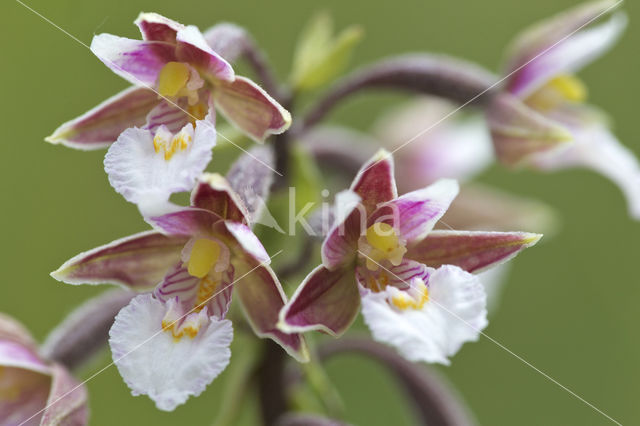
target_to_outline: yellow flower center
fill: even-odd
[[[555,107],[564,102],[582,103],[586,100],[588,92],[586,87],[583,82],[574,75],[566,74],[560,74],[550,80],[542,87],[527,98],[527,103],[538,109],[546,110]]]
[[[378,263],[384,260],[388,260],[392,265],[397,266],[402,262],[403,257],[407,250],[403,241],[401,241],[394,228],[386,223],[378,222],[367,228],[365,236],[366,241],[371,248],[366,255],[366,264],[368,269],[374,271],[378,269]]]
[[[195,311],[200,312],[214,295],[215,290],[217,289],[220,282],[220,280],[209,277],[204,277],[199,283],[195,305]]]
[[[414,282],[409,290],[400,292],[392,297],[391,302],[394,306],[401,310],[411,309],[415,309],[417,310],[422,309],[425,304],[429,299],[429,294],[428,289],[422,280],[418,280]]]
[[[157,89],[160,95],[167,97],[175,97],[186,85],[190,76],[190,71],[187,64],[179,62],[168,62],[161,70],[157,79]]]
[[[206,277],[207,275],[219,259],[221,251],[220,245],[216,242],[209,239],[204,238],[196,240],[192,248],[188,264],[188,270],[189,274],[195,277],[202,278]]]
[[[168,135],[164,132],[159,132],[154,136],[153,143],[155,152],[158,153],[162,150],[164,153],[164,158],[167,162],[173,157],[176,152],[186,150],[189,146],[192,140],[192,136],[187,131],[181,130],[179,133],[169,139]]]

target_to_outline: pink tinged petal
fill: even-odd
[[[182,310],[185,314],[195,311],[194,308],[205,301],[198,300],[198,294],[201,290],[201,286],[206,284],[201,278],[195,277],[189,274],[186,266],[181,262],[173,267],[154,291],[154,297],[165,304],[174,298],[181,304]],[[234,268],[231,266],[224,271],[222,279],[206,302],[207,314],[218,319],[224,319],[229,308],[233,288]]]
[[[206,30],[203,35],[209,46],[226,60],[232,64],[243,55],[248,47],[250,38],[245,29],[235,24],[226,22],[222,22]]]
[[[479,272],[488,268],[496,266],[513,258],[521,251],[536,244],[543,235],[523,232],[494,232],[472,231],[453,231],[441,230],[431,232],[426,238],[408,247],[406,257],[436,268],[446,264],[455,265],[468,272]]]
[[[186,336],[175,340],[170,332],[162,331],[162,321],[166,313],[167,306],[149,294],[135,297],[129,305],[120,311],[110,331],[110,345],[114,361],[122,377],[131,389],[134,396],[147,395],[154,401],[158,409],[169,411],[186,402],[190,396],[198,396],[228,365],[231,354],[229,348],[233,335],[231,321],[211,319],[201,327],[194,339]],[[199,314],[206,315],[206,309]]]
[[[170,210],[169,197],[172,193],[190,191],[194,186],[198,178],[207,166],[212,156],[211,150],[216,143],[216,133],[214,125],[208,119],[197,121],[194,131],[192,124],[187,124],[179,134],[173,135],[165,129],[162,134],[157,132],[155,136],[149,131],[136,128],[127,129],[109,149],[104,161],[105,170],[114,189],[128,201],[137,204],[144,216],[153,215]],[[171,156],[167,157],[167,150],[172,150]],[[169,147],[177,142],[175,149]]]
[[[587,167],[599,173],[608,178],[618,186],[624,194],[627,200],[629,214],[636,219],[640,219],[640,163],[633,152],[620,143],[617,139],[603,123],[593,122],[571,126],[575,136],[575,143],[564,148],[542,154],[533,158],[533,167],[544,170],[558,170],[571,167]]]
[[[184,28],[184,25],[156,13],[140,13],[140,14],[134,23],[139,27],[144,40],[153,41],[162,41],[171,43],[175,43],[176,39],[176,35],[178,31]]]
[[[91,51],[115,73],[136,86],[146,86],[151,89],[155,86],[159,72],[168,62],[175,61],[175,46],[169,43],[154,41],[146,41],[134,40],[109,34],[101,34],[94,37],[91,44]]]
[[[212,231],[213,235],[230,236],[233,240],[226,239],[231,243],[231,248],[235,255],[244,259],[248,254],[254,262],[270,264],[270,257],[262,244],[258,238],[248,226],[242,223],[230,221],[222,221],[215,224]]]
[[[194,26],[186,26],[178,31],[176,35],[177,46],[176,49],[176,54],[178,61],[189,63],[196,68],[202,73],[215,80],[232,82],[235,77],[233,69],[228,62],[210,48],[199,29]]]
[[[459,187],[456,181],[451,179],[441,179],[425,188],[408,193],[382,205],[375,211],[369,219],[369,223],[383,221],[392,225],[399,231],[400,238],[409,243],[423,239],[433,228],[447,210],[449,206],[458,193]]]
[[[190,237],[198,235],[210,235],[214,223],[223,219],[210,211],[196,208],[184,208],[177,211],[158,216],[153,216],[146,219],[153,227],[163,233],[168,235]]]
[[[366,228],[366,214],[362,205],[358,203],[359,197],[352,198],[350,195],[356,193],[347,192],[345,197],[336,197],[336,219],[334,225],[327,235],[322,245],[321,252],[323,265],[327,268],[331,270],[347,265],[355,259],[357,252],[357,244],[358,240]]]
[[[36,343],[27,329],[20,323],[11,317],[0,312],[0,340],[5,341],[9,341],[17,343],[23,347],[32,349],[35,354],[36,350]]]
[[[191,196],[191,205],[195,207],[210,211],[225,219],[241,223],[243,222],[247,223],[249,214],[243,203],[235,192],[225,178],[217,174],[205,173],[199,177],[198,182]]]
[[[180,258],[180,253],[188,238],[180,235],[166,236],[156,232],[144,232],[111,242],[111,243],[80,254],[66,262],[57,271],[50,273],[54,278],[69,284],[92,284],[111,283],[118,284],[136,291],[143,291],[151,289],[161,281],[164,275]]]
[[[460,181],[469,180],[487,167],[493,160],[493,150],[486,120],[479,114],[474,114],[464,118],[441,122],[443,117],[453,112],[456,106],[450,102],[437,98],[424,98],[410,103],[385,117],[376,126],[379,137],[391,149],[399,148],[394,154],[397,167],[396,178],[400,193],[412,191],[441,178],[454,178]],[[414,140],[409,144],[405,144],[409,140]],[[427,132],[423,132],[427,128],[431,129]]]
[[[366,267],[358,266],[356,270],[356,278],[360,288],[374,290],[383,289],[387,284],[402,289],[406,289],[411,281],[415,279],[421,279],[424,283],[428,282],[430,275],[434,270],[421,262],[405,258],[398,266],[387,266],[381,267],[375,272],[368,270]],[[384,274],[384,284],[379,284],[380,274]]]
[[[362,203],[369,215],[376,208],[378,204],[389,201],[397,197],[397,191],[394,176],[394,166],[392,154],[384,150],[380,150],[360,169],[352,184],[350,189],[360,196]]]
[[[0,340],[0,366],[7,368],[18,368],[35,372],[46,375],[50,374],[50,367],[43,362],[36,353],[34,348],[24,346],[17,342],[6,340]]]
[[[321,265],[312,271],[300,285],[291,299],[280,313],[280,329],[289,332],[304,332],[314,330],[320,330],[335,336],[339,336],[347,330],[357,315],[360,302],[360,298],[353,268],[342,268],[332,271]]]
[[[296,333],[288,334],[278,328],[279,314],[286,301],[286,297],[278,279],[272,269],[268,266],[258,264],[251,258],[243,260],[238,259],[233,263],[236,267],[236,274],[235,291],[242,305],[245,314],[254,331],[258,336],[271,338],[285,349],[289,355],[301,362],[308,362],[308,352],[306,344],[302,336]]]
[[[588,25],[604,13],[614,9],[615,1],[602,1],[586,4],[542,22],[522,34],[510,48],[511,55],[505,73],[516,71],[508,79],[508,90],[519,97],[524,98],[539,88],[556,75],[563,73],[574,73],[609,50],[618,39],[626,26],[627,20],[623,13],[618,13],[602,24]]]
[[[110,98],[81,116],[63,124],[44,140],[54,144],[60,144],[77,149],[86,150],[105,148],[115,141],[124,130],[131,127],[138,127],[145,124],[147,114],[158,106],[161,101],[155,92],[145,88],[131,87]]]
[[[0,381],[0,425],[7,426],[23,425],[28,426],[37,426],[42,424],[43,410],[46,406],[51,386],[52,379],[50,374],[45,374],[27,369],[1,366]]]
[[[73,378],[67,370],[59,365],[53,365],[53,377],[51,390],[41,422],[41,426],[52,426],[65,425],[78,426],[88,424],[88,396],[86,387]]]
[[[572,134],[565,126],[544,116],[530,108],[516,98],[506,93],[503,93],[495,97],[487,108],[487,117],[497,157],[505,165],[518,165],[529,161],[531,155],[550,150],[572,140]]]
[[[184,126],[191,122],[192,117],[185,111],[188,107],[187,98],[182,98],[176,102],[169,102],[165,100],[160,101],[153,109],[149,111],[143,126],[137,126],[155,133],[161,126],[165,126],[170,132],[175,133],[179,132]]]
[[[216,105],[222,113],[228,120],[254,140],[261,143],[271,134],[280,134],[287,130],[291,123],[291,114],[256,84],[247,78],[238,76],[231,82],[222,83],[216,86],[213,92]]]
[[[414,362],[421,361],[449,365],[449,358],[457,352],[465,342],[477,340],[481,332],[487,324],[486,315],[486,299],[482,285],[477,277],[453,266],[442,266],[431,275],[428,285],[428,299],[421,308],[413,308],[399,309],[389,301],[403,291],[389,285],[384,292],[365,291],[362,300],[362,310],[365,322],[371,330],[374,340],[392,345],[407,359]],[[415,289],[419,288],[415,282],[411,284]]]

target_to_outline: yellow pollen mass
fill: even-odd
[[[190,118],[190,122],[195,126],[196,120],[202,120],[205,118],[207,111],[207,105],[202,103],[198,103],[194,105],[189,105],[187,108]]]
[[[392,265],[397,266],[402,262],[403,257],[407,250],[395,231],[393,227],[385,223],[379,222],[367,228],[365,236],[368,244],[373,248],[368,255],[367,260],[367,268],[374,271],[378,269],[378,262],[382,260],[388,260]]]
[[[208,301],[212,298],[214,293],[218,286],[219,282],[205,276],[200,282],[198,287],[195,305],[195,311],[200,312],[204,307]]]
[[[190,73],[189,68],[185,63],[177,62],[168,62],[161,70],[158,75],[157,82],[157,90],[162,96],[173,97],[179,93],[181,89],[185,87],[189,79]]]
[[[390,225],[380,222],[369,227],[366,231],[366,237],[369,244],[373,247],[384,252],[390,252],[398,246],[399,240],[394,230]]]
[[[395,306],[401,310],[405,310],[410,308],[418,310],[423,308],[425,304],[429,299],[429,293],[427,288],[423,285],[416,297],[413,297],[406,293],[405,292],[399,293],[393,296],[391,301],[393,304]]]
[[[548,82],[547,85],[566,99],[573,102],[584,102],[587,97],[587,89],[580,79],[570,74],[562,74],[557,76]]]
[[[204,278],[210,271],[219,259],[221,248],[217,242],[207,239],[197,239],[192,248],[188,264],[188,271],[190,275],[200,278]]]
[[[179,151],[183,151],[188,148],[190,141],[191,143],[192,138],[189,134],[184,132],[180,132],[172,138],[170,143],[160,134],[156,134],[153,140],[154,149],[156,153],[160,152],[162,149],[164,152],[164,158],[167,162],[172,158],[175,153]]]

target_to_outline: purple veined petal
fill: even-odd
[[[278,326],[279,314],[286,302],[286,297],[279,281],[274,272],[269,266],[257,263],[251,256],[244,259],[236,258],[233,263],[236,268],[235,279],[235,292],[241,303],[245,314],[254,331],[258,336],[270,338],[283,347],[289,355],[301,362],[306,362],[309,358],[307,347],[302,334],[283,332]]]
[[[134,40],[109,34],[94,35],[91,45],[92,52],[115,73],[136,86],[142,86],[155,87],[159,72],[168,62],[175,61],[175,46],[167,42]]]
[[[614,9],[617,2],[607,0],[584,4],[539,23],[519,36],[509,49],[509,58],[505,73],[514,72],[509,78],[507,86],[510,92],[522,98],[528,96],[554,76],[563,73],[574,73],[607,51],[617,40],[626,26],[626,16],[622,13],[618,13],[602,24],[588,25],[606,12]]]
[[[409,246],[406,257],[436,268],[446,264],[455,265],[468,272],[478,272],[496,266],[513,258],[521,251],[536,244],[543,235],[523,232],[498,232],[437,230],[431,232],[426,238]]]
[[[117,240],[105,245],[80,254],[64,263],[60,268],[51,274],[55,279],[70,284],[92,284],[111,283],[118,284],[136,291],[145,291],[151,289],[161,281],[164,275],[180,258],[181,251],[189,238],[181,235],[165,235],[151,231],[137,234]]]
[[[244,77],[238,76],[231,82],[224,82],[217,85],[213,92],[216,105],[227,119],[256,142],[262,143],[269,135],[282,133],[290,127],[291,121],[291,114],[254,82]]]
[[[395,297],[409,296],[411,290],[405,292],[389,285],[382,293],[365,290],[362,299],[362,311],[365,322],[372,332],[374,340],[394,346],[406,359],[416,362],[420,361],[450,365],[449,358],[458,352],[465,342],[476,341],[487,324],[486,298],[482,285],[477,277],[454,266],[446,265],[434,271],[429,279],[428,292],[423,291],[413,296],[426,297],[422,304],[399,306],[393,303]]]
[[[361,197],[361,202],[364,206],[368,214],[372,213],[379,203],[387,202],[397,197],[397,192],[394,174],[394,164],[392,155],[388,152],[384,150],[379,150],[360,170],[354,180],[350,189]]]
[[[336,196],[336,218],[332,227],[322,244],[321,251],[323,265],[327,268],[331,270],[342,267],[352,262],[355,258],[357,251],[357,246],[358,240],[366,228],[366,214],[364,207],[359,201],[359,197],[350,197],[356,194],[350,191],[345,194],[345,198]]]
[[[159,216],[153,216],[146,219],[154,228],[167,235],[190,237],[197,235],[209,235],[215,223],[223,219],[210,211],[202,209],[188,207]]]
[[[114,361],[122,377],[132,391],[133,396],[148,395],[155,403],[157,408],[166,411],[172,411],[179,405],[185,403],[190,396],[197,396],[227,367],[231,355],[229,347],[233,337],[233,332],[230,320],[218,320],[214,318],[206,318],[206,309],[196,314],[202,323],[197,334],[193,338],[186,336],[175,339],[171,332],[162,329],[162,322],[167,312],[167,305],[156,299],[150,294],[136,296],[118,315],[110,331],[109,344],[111,348]]]
[[[170,102],[161,99],[159,103],[154,108],[148,112],[144,125],[137,126],[154,133],[162,126],[166,126],[167,130],[173,133],[177,133],[187,124],[193,121],[188,112],[187,98],[182,98],[176,102]]]
[[[248,213],[244,205],[225,178],[218,174],[205,173],[199,177],[198,182],[191,195],[191,205],[195,207],[211,211],[226,220],[242,223],[248,223]]]
[[[172,299],[177,299],[179,303],[193,307],[197,295],[199,284],[201,279],[189,274],[187,268],[181,260],[170,269],[156,288],[153,293],[155,298],[164,303]],[[185,310],[188,311],[190,307]]]
[[[530,108],[513,96],[507,93],[502,93],[493,99],[487,109],[487,117],[496,155],[503,164],[510,165],[520,165],[530,160],[531,155],[556,148],[561,144],[571,142],[573,137],[570,131],[560,123],[550,119]]]
[[[532,158],[532,166],[541,170],[551,171],[574,167],[587,167],[605,176],[617,185],[626,197],[629,213],[634,219],[640,219],[640,165],[634,153],[619,142],[605,124],[596,120],[582,121],[580,115],[586,112],[579,110],[568,110],[562,119],[571,120],[569,125],[575,137],[575,142],[559,149],[537,155]]]
[[[155,298],[166,304],[170,299],[176,299],[181,304],[183,312],[188,313],[194,311],[197,306],[206,303],[207,313],[210,317],[214,317],[220,320],[224,319],[230,306],[233,287],[234,269],[231,265],[227,270],[223,272],[222,280],[210,291],[201,287],[212,283],[203,281],[209,277],[201,278],[195,277],[189,274],[186,266],[180,261],[166,274],[163,280],[154,291]],[[208,300],[198,300],[202,295],[206,295]]]
[[[356,318],[360,304],[360,296],[353,268],[340,268],[332,271],[320,265],[309,274],[297,289],[291,299],[281,311],[279,325],[280,329],[289,332],[303,332],[315,330],[320,330],[334,336],[339,336],[345,332]]]
[[[156,13],[140,13],[136,20],[134,22],[140,29],[143,39],[149,41],[159,41],[172,43],[176,43],[176,36],[177,32],[186,26]]]
[[[433,272],[433,269],[418,261],[412,260],[405,257],[399,265],[395,266],[391,265],[382,267],[375,271],[371,271],[363,266],[356,267],[356,279],[360,287],[376,291],[390,285],[402,289],[406,289],[411,281],[418,278],[427,284],[429,277]],[[379,279],[384,275],[383,282]]]
[[[441,179],[422,189],[405,194],[381,205],[369,218],[368,225],[381,221],[389,224],[399,231],[400,238],[409,243],[423,239],[433,228],[437,222],[444,214],[458,193],[459,189],[457,182],[451,179]]]
[[[210,48],[204,37],[198,28],[194,26],[186,26],[177,32],[176,37],[177,44],[176,53],[178,61],[186,62],[197,68],[201,72],[216,80],[231,82],[236,78],[233,69],[229,63]]]
[[[54,131],[52,135],[45,138],[46,141],[55,144],[60,144],[82,150],[89,150],[105,148],[114,142],[126,128],[143,126],[147,115],[161,103],[156,93],[150,90],[133,86],[108,99],[81,116],[63,124]]]
[[[72,425],[86,425],[88,422],[88,396],[86,387],[73,378],[65,368],[59,365],[53,365],[53,371],[51,389],[42,418],[40,425],[45,426]]]

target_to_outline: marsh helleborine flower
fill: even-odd
[[[9,426],[22,425],[31,426],[40,425],[44,426],[67,425],[79,426],[87,424],[88,413],[86,388],[78,383],[63,366],[43,360],[38,353],[36,345],[27,331],[19,324],[7,316],[0,314],[0,426]]]
[[[110,343],[116,365],[134,394],[148,394],[160,409],[169,410],[186,401],[189,395],[198,395],[228,365],[230,354],[228,347],[232,339],[231,322],[225,318],[234,288],[242,303],[246,316],[257,335],[273,339],[299,360],[306,360],[306,350],[301,337],[296,334],[285,334],[276,328],[278,313],[286,301],[281,285],[268,264],[270,259],[263,247],[247,225],[247,214],[244,207],[220,175],[204,175],[192,194],[192,207],[147,219],[161,231],[144,232],[125,238],[76,256],[51,275],[70,284],[114,282],[140,292],[154,291],[136,297],[118,315],[110,333]]]
[[[299,360],[306,360],[307,353],[300,335],[284,333],[276,328],[279,312],[286,301],[281,285],[269,265],[270,258],[249,226],[249,215],[244,205],[223,177],[216,174],[201,174],[208,162],[215,133],[210,121],[198,121],[193,137],[171,154],[155,151],[155,140],[139,129],[128,129],[110,148],[105,160],[105,169],[114,188],[129,201],[138,204],[146,219],[157,230],[134,235],[78,255],[52,274],[55,278],[71,284],[92,283],[115,283],[146,294],[135,297],[118,315],[110,333],[110,343],[116,365],[134,394],[148,394],[162,410],[172,410],[192,395],[198,395],[229,363],[232,325],[226,318],[233,287],[240,298],[247,318],[258,336],[272,338]],[[168,202],[170,194],[190,189],[197,182],[192,194],[190,207],[179,207]]]
[[[322,245],[322,264],[309,274],[280,314],[280,329],[292,332],[319,330],[338,336],[346,330],[354,319],[362,302],[364,318],[376,339],[393,345],[409,360],[446,363],[464,342],[476,339],[486,324],[485,294],[477,276],[470,274],[508,260],[523,249],[536,243],[540,235],[521,233],[446,231],[432,231],[433,226],[442,216],[457,193],[458,187],[456,181],[443,179],[425,188],[398,197],[393,173],[393,163],[389,153],[382,151],[362,167],[348,192],[342,193],[336,203],[344,208]]]
[[[254,140],[261,142],[269,135],[283,132],[289,127],[291,120],[290,114],[255,83],[248,78],[236,76],[230,64],[218,54],[212,50],[203,34],[194,26],[186,26],[154,13],[142,13],[135,22],[142,34],[143,40],[129,39],[108,34],[101,34],[94,37],[90,48],[98,58],[117,74],[134,85],[130,88],[109,99],[85,114],[59,127],[47,140],[80,149],[95,149],[107,146],[117,139],[121,132],[130,127],[141,127],[155,134],[158,130],[159,143],[169,151],[180,144],[179,138],[174,138],[188,123],[195,124],[195,120],[203,120],[208,114],[214,119],[213,109],[214,105],[226,118]]]
[[[616,2],[606,0],[583,5],[538,24],[517,37],[509,50],[505,71],[504,90],[493,99],[487,114],[497,155],[502,162],[508,164],[525,164],[541,170],[555,170],[575,166],[591,168],[607,177],[617,184],[626,196],[631,216],[640,219],[640,166],[633,153],[621,144],[609,130],[605,116],[594,107],[586,104],[587,88],[574,74],[608,50],[619,37],[626,25],[626,16],[619,11],[604,23],[593,25],[597,18],[615,8]]]

